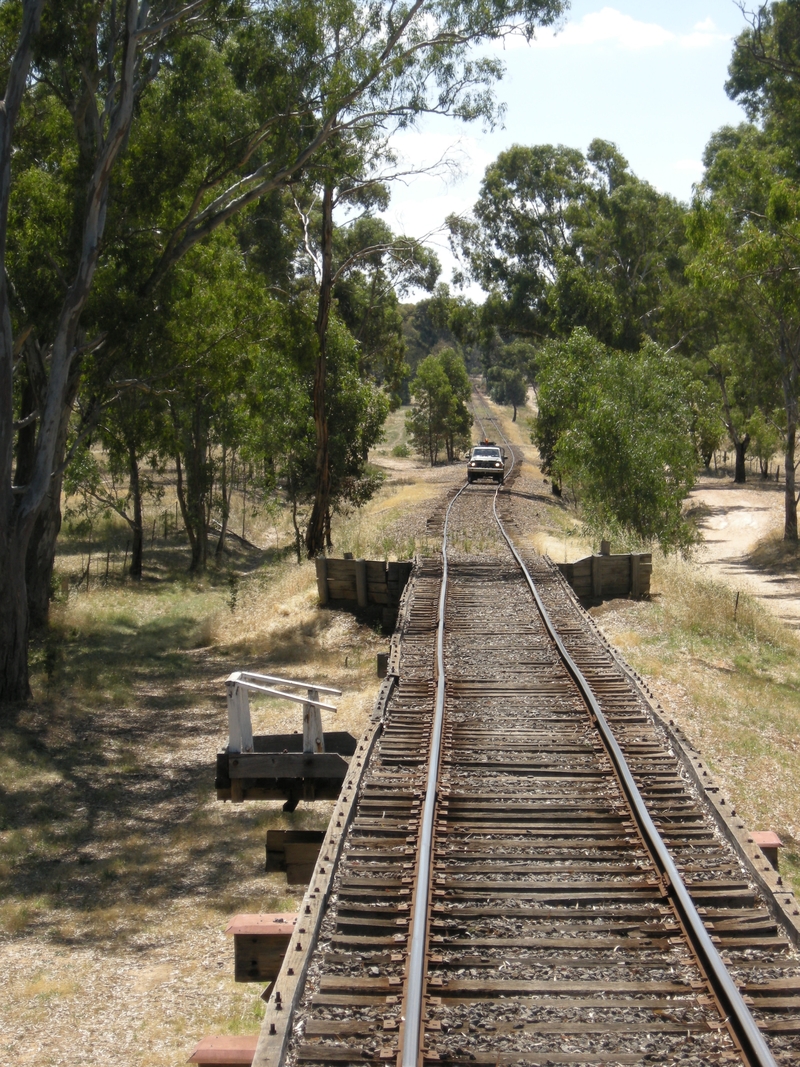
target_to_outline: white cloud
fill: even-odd
[[[693,49],[712,47],[722,42],[727,43],[731,40],[730,35],[718,32],[715,24],[712,18],[708,17],[702,21],[696,23],[692,33],[680,37],[681,47]]]
[[[536,49],[551,49],[581,46],[611,45],[630,51],[639,51],[677,43],[684,48],[695,49],[711,47],[721,42],[730,42],[730,35],[719,32],[712,18],[708,17],[694,25],[692,32],[678,35],[657,23],[641,21],[612,7],[604,7],[599,11],[586,14],[578,22],[569,22],[561,29],[546,28],[539,31],[529,46]],[[494,48],[503,50],[527,47],[524,37],[513,35],[495,44]]]
[[[607,43],[631,50],[638,50],[660,46],[675,40],[675,36],[672,32],[657,24],[640,21],[611,7],[604,7],[600,11],[587,14],[578,22],[570,22],[561,30],[555,31],[544,28],[532,43],[533,48],[556,48]]]

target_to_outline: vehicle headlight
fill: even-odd
[[[500,467],[503,465],[499,462],[496,462],[495,465],[495,467]]]

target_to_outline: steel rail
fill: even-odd
[[[565,646],[554,625],[523,560],[497,513],[498,486],[493,497],[493,515],[500,531],[521,570],[548,632],[590,711],[647,848],[660,871],[664,890],[668,892],[692,948],[710,984],[731,1033],[751,1067],[777,1067],[776,1062],[740,993],[707,932],[680,874],[649,813],[622,751],[604,714],[587,681]],[[422,815],[417,877],[412,914],[411,946],[406,993],[402,1067],[417,1067],[421,1049],[422,1013],[431,871],[430,866],[440,758],[445,693],[444,650],[444,627],[448,569],[447,554],[447,534],[451,510],[465,486],[454,497],[447,509],[443,532],[443,574],[439,600],[437,630],[437,690],[430,762]],[[493,419],[495,426],[509,450],[512,460],[509,475],[515,464],[514,450],[497,421]],[[473,403],[473,412],[485,431],[484,424]]]
[[[451,510],[455,502],[465,489],[465,484],[454,497],[446,511],[443,533],[443,569],[438,608],[436,647],[437,681],[436,698],[427,778],[420,823],[420,838],[417,856],[417,874],[411,914],[411,934],[404,1011],[402,1067],[418,1067],[422,1027],[422,1006],[424,986],[431,873],[431,857],[441,749],[445,692],[444,651],[444,625],[448,572],[447,549],[447,533]]]
[[[499,529],[523,574],[548,632],[588,707],[606,748],[645,843],[662,875],[662,883],[671,890],[672,900],[691,945],[710,983],[720,1006],[727,1016],[725,1020],[751,1067],[777,1067],[774,1057],[703,924],[684,882],[665,844],[653,822],[623,753],[603,712],[583,674],[569,653],[551,620],[528,569],[497,513],[497,492],[493,502],[493,513]],[[512,447],[496,421],[496,426],[508,447]]]
[[[437,687],[427,779],[420,821],[420,836],[417,857],[417,875],[412,904],[410,945],[405,997],[401,1061],[402,1067],[417,1067],[421,1052],[422,1017],[431,879],[431,857],[433,841],[433,827],[437,798],[446,683],[444,664],[444,632],[448,574],[447,537],[451,511],[457,499],[469,487],[467,482],[455,495],[446,510],[442,542],[443,572],[438,606],[436,648]],[[513,469],[515,461],[512,449],[509,475]],[[483,422],[475,411],[476,417],[483,428]],[[497,485],[494,501],[501,486]]]

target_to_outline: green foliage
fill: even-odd
[[[682,283],[685,253],[684,211],[679,204],[636,177],[613,145],[598,139],[591,144],[586,155],[560,145],[512,146],[487,169],[472,219],[449,218],[452,240],[464,259],[467,274],[490,294],[482,316],[484,334],[491,324],[504,336],[565,336],[581,325],[612,346],[635,352],[645,337],[660,338],[668,320],[669,291]]]
[[[692,433],[691,387],[689,375],[677,359],[666,354],[652,342],[646,342],[637,353],[623,353],[604,346],[583,329],[577,329],[567,342],[551,342],[541,351],[538,395],[540,412],[532,435],[552,473],[575,491],[588,527],[599,535],[659,543],[663,550],[686,549],[693,542],[693,533],[682,514],[682,504],[694,481],[697,459]]]
[[[276,300],[271,301],[256,356],[250,398],[251,408],[243,443],[244,456],[259,470],[262,487],[267,494],[286,494],[293,509],[298,560],[302,557],[302,527],[307,520],[315,490],[315,430],[312,399],[315,345],[313,300],[307,299],[289,307]],[[381,483],[382,474],[368,466],[368,451],[381,440],[389,405],[387,394],[359,375],[359,348],[343,323],[334,316],[329,325],[327,411],[330,431],[331,505],[334,512],[344,514],[369,500]]]
[[[445,349],[437,355],[430,355],[421,362],[411,386],[411,392],[414,402],[411,411],[406,414],[406,426],[415,451],[429,459],[432,466],[436,463],[443,447],[448,461],[452,462],[458,452],[468,443],[472,417],[466,406],[472,391],[463,360],[453,349]]]
[[[426,356],[434,354],[443,349],[456,347],[458,342],[448,323],[449,316],[441,314],[441,304],[446,286],[440,285],[433,298],[420,300],[415,304],[401,304],[402,326],[407,361],[411,372],[415,373],[419,365]]]
[[[752,419],[771,414],[781,404],[786,477],[785,538],[797,540],[796,499],[794,489],[794,454],[800,396],[800,295],[796,282],[796,251],[800,237],[800,191],[793,177],[796,163],[791,152],[768,133],[746,124],[721,129],[710,141],[705,153],[706,175],[693,205],[690,232],[697,253],[690,272],[697,286],[727,307],[726,340],[708,355],[720,367],[716,375],[723,389],[723,405],[739,415],[725,420],[737,445],[736,433],[745,432]],[[729,378],[735,393],[733,397],[726,387]]]
[[[729,79],[725,86],[729,96],[742,105],[751,120],[760,122],[773,136],[784,144],[796,146],[800,141],[800,96],[797,90],[797,79],[800,72],[800,7],[794,2],[783,1],[760,5],[750,20],[751,24],[736,40],[729,68]]]

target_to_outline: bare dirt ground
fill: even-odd
[[[690,496],[690,507],[704,539],[697,556],[698,565],[716,579],[724,581],[733,588],[751,592],[785,623],[795,629],[800,629],[800,554],[782,545],[783,507],[783,489],[781,485],[752,479],[743,485],[735,485],[729,477],[702,476]]]

